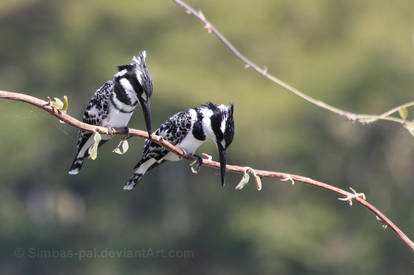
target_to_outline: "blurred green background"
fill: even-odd
[[[265,179],[263,191],[257,192],[252,182],[241,192],[233,190],[241,175],[228,174],[226,188],[220,188],[218,171],[206,167],[197,175],[191,174],[187,162],[168,163],[150,172],[132,192],[123,192],[122,187],[140,156],[143,139],[133,139],[127,155],[119,156],[110,152],[118,142],[118,137],[103,146],[96,161],[88,161],[77,177],[66,175],[74,155],[77,131],[44,112],[26,104],[0,100],[0,274],[367,274],[411,274],[413,269],[413,253],[392,231],[382,229],[372,213],[359,206],[350,207],[337,199],[337,195],[304,185]],[[384,122],[366,126],[351,123],[338,116],[306,103],[243,66],[223,45],[198,22],[171,1],[47,0],[1,0],[0,5],[0,89],[26,93],[44,99],[48,96],[69,96],[69,114],[81,119],[83,110],[95,90],[115,73],[117,65],[128,63],[133,55],[144,49],[148,52],[148,66],[154,80],[154,94],[152,100],[153,128],[178,111],[210,101],[217,103],[233,102],[235,107],[236,136],[229,152],[229,163],[300,174],[346,189],[350,186],[361,192],[410,236],[414,238],[414,171],[414,139],[406,130],[394,124]],[[345,0],[289,1],[274,0],[248,1],[193,1],[188,3],[199,9],[247,56],[277,76],[312,96],[349,111],[360,113],[379,113],[411,100],[414,83],[414,1],[349,1]],[[130,122],[131,127],[145,129],[140,109]],[[217,157],[215,145],[210,141],[198,150]],[[96,253],[86,258],[78,257],[90,252]],[[134,251],[144,251],[128,257]]]

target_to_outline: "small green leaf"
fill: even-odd
[[[53,106],[62,112],[67,113],[68,107],[68,100],[67,96],[64,96],[63,99],[63,101],[56,97],[52,100],[48,97],[52,106]],[[60,123],[64,124],[64,122],[60,120]]]
[[[94,144],[89,147],[88,152],[90,156],[91,159],[94,160],[97,158],[98,148],[98,146],[102,138],[100,134],[97,132],[95,132],[93,136],[94,142]]]
[[[64,104],[59,98],[55,97],[54,98],[51,102],[53,106],[60,110],[62,110],[62,109],[64,105]]]
[[[129,149],[129,145],[127,140],[126,139],[122,139],[124,140],[121,140],[117,147],[112,151],[115,153],[121,155],[125,154],[128,150]]]
[[[63,99],[64,99],[63,104],[63,106],[61,110],[63,113],[67,113],[68,107],[68,100],[67,96],[64,96]],[[60,123],[65,124],[65,122],[61,120],[59,120]]]
[[[404,120],[406,119],[408,115],[408,111],[407,108],[403,107],[402,106],[399,110],[400,117]]]
[[[62,108],[61,110],[66,113],[68,109],[68,97],[66,95],[62,98],[64,99]]]
[[[97,158],[97,147],[94,145],[92,145],[88,150],[89,154],[91,159],[94,160]]]
[[[101,133],[95,132],[94,135],[94,141],[97,146],[102,139],[101,135],[99,134]]]
[[[242,178],[235,188],[236,190],[240,190],[244,188],[247,184],[249,182],[250,176],[247,172],[248,171],[245,171]]]

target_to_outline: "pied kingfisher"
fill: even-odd
[[[161,136],[172,144],[184,151],[186,155],[190,155],[196,158],[200,165],[202,160],[200,156],[194,154],[199,146],[209,139],[211,139],[216,143],[219,152],[221,173],[221,182],[223,186],[225,181],[226,161],[226,150],[232,142],[234,134],[233,104],[227,105],[216,105],[210,102],[206,104],[198,107],[185,110],[174,115],[166,121],[156,130],[155,134]],[[157,166],[167,160],[172,161],[180,160],[180,157],[164,148],[152,141],[146,140],[143,151],[142,158],[134,168],[134,173],[124,187],[123,190],[131,190],[146,172]]]
[[[89,102],[83,116],[83,122],[94,125],[108,127],[111,134],[113,128],[127,128],[128,123],[139,101],[142,108],[148,133],[151,137],[151,123],[150,100],[153,90],[153,82],[145,63],[146,51],[141,51],[138,56],[132,58],[132,63],[124,65],[118,66],[118,70],[113,79],[106,82],[97,90]],[[84,130],[80,130],[78,136],[76,155],[68,174],[77,175],[83,164],[85,158],[89,156],[88,149],[94,142],[92,133]],[[99,147],[110,139],[111,135],[103,135]]]

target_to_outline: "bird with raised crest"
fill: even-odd
[[[221,179],[222,186],[225,182],[226,162],[226,150],[232,142],[234,134],[233,104],[225,105],[216,105],[210,102],[198,107],[185,110],[174,115],[164,122],[155,132],[156,135],[160,136],[165,140],[184,151],[186,155],[191,156],[198,160],[198,164],[202,165],[202,158],[195,153],[199,146],[209,139],[213,140],[218,148],[220,161]],[[142,158],[134,168],[134,173],[122,189],[131,190],[143,176],[147,172],[165,161],[177,161],[182,159],[158,144],[150,140],[146,140],[143,151]]]
[[[153,90],[153,83],[145,62],[146,56],[146,51],[141,51],[138,56],[134,56],[131,63],[124,65],[118,66],[118,72],[114,75],[113,79],[106,82],[96,91],[87,106],[83,116],[83,122],[94,125],[108,127],[109,135],[102,135],[102,139],[99,144],[99,147],[111,138],[113,129],[124,129],[128,132],[129,130],[127,126],[135,109],[139,102],[142,108],[149,137],[151,136],[151,123],[150,100]],[[68,173],[72,175],[78,174],[83,164],[85,158],[89,156],[88,150],[94,143],[93,133],[84,130],[80,130],[76,147],[76,155],[74,160]]]

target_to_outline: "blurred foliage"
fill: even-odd
[[[241,193],[233,190],[241,176],[230,174],[225,189],[221,188],[217,171],[204,167],[198,175],[191,174],[186,162],[168,163],[150,172],[132,192],[123,192],[122,187],[140,156],[143,139],[132,139],[127,154],[120,156],[111,152],[118,142],[116,138],[101,148],[97,161],[88,160],[79,176],[66,175],[74,153],[77,131],[45,113],[25,104],[1,100],[0,168],[0,274],[9,274],[230,274],[410,274],[412,269],[412,253],[392,232],[384,231],[371,213],[358,206],[350,208],[332,194],[302,185],[265,179],[262,193],[256,192],[252,181]],[[141,50],[147,50],[149,68],[154,80],[152,107],[154,128],[175,112],[210,101],[235,105],[236,137],[229,151],[229,163],[306,175],[342,188],[354,187],[400,226],[409,236],[413,237],[414,149],[412,136],[400,126],[384,122],[368,126],[357,125],[306,103],[247,69],[212,35],[171,1],[47,0],[2,0],[0,4],[0,89],[26,93],[40,98],[69,96],[70,103],[68,113],[79,118],[93,92],[105,81],[112,78],[117,65],[126,63]],[[247,56],[259,64],[266,65],[272,73],[310,95],[347,110],[362,113],[380,113],[412,99],[414,66],[412,1],[348,1],[344,0],[290,1],[271,0],[251,1],[194,1],[189,3],[199,9]],[[193,252],[192,258],[154,257],[140,258],[114,257],[82,259],[68,258],[16,257],[15,248],[28,248],[71,250],[162,249],[176,251],[188,250]],[[134,128],[145,128],[141,113],[137,111],[130,124]],[[210,142],[199,149],[217,157],[215,146]]]

